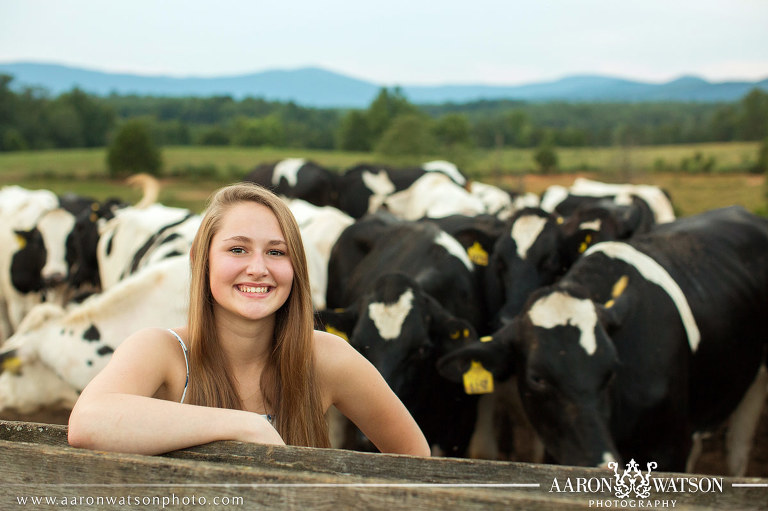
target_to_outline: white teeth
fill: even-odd
[[[239,285],[239,290],[246,293],[265,293],[268,291],[268,287],[264,286],[262,287],[240,286]]]

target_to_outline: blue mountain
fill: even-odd
[[[54,64],[19,62],[15,63],[0,63],[0,73],[14,76],[10,86],[16,91],[26,87],[41,87],[54,96],[77,87],[89,93],[105,96],[109,94],[155,96],[194,96],[203,97],[226,95],[239,100],[249,96],[284,102],[292,101],[303,106],[329,108],[366,108],[381,89],[381,85],[319,68],[305,68],[290,70],[272,70],[244,75],[211,77],[175,77],[109,73]],[[755,87],[768,91],[768,79],[755,82],[710,82],[697,77],[683,77],[666,83],[656,84],[595,75],[577,75],[553,81],[511,86],[473,85],[418,86],[403,84],[400,89],[410,101],[417,104],[461,103],[479,100],[507,99],[534,102],[560,101],[573,102],[646,102],[651,101],[724,102],[737,101]]]

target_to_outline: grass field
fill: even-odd
[[[543,177],[534,171],[533,150],[505,149],[498,151],[479,151],[461,155],[462,168],[473,178],[515,190],[540,193],[551,184],[569,185],[579,175],[609,182],[629,182],[654,184],[669,190],[680,215],[687,215],[737,203],[755,212],[766,213],[764,176],[740,172],[756,159],[758,143],[725,143],[677,146],[588,148],[558,149],[559,171]],[[288,157],[301,157],[311,159],[326,167],[340,171],[357,163],[377,161],[375,155],[334,151],[315,151],[280,149],[238,148],[167,147],[163,149],[165,175],[160,200],[165,204],[201,210],[209,193],[220,185],[238,180],[249,170],[258,164]],[[46,188],[58,193],[73,192],[102,199],[112,196],[133,202],[139,198],[139,191],[126,187],[123,181],[109,178],[106,167],[106,149],[90,149],[0,153],[0,186],[14,184],[30,188]],[[681,161],[713,161],[711,172],[704,174],[679,171]],[[427,161],[435,156],[412,159],[412,163]]]

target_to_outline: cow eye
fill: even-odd
[[[544,376],[534,373],[530,373],[527,379],[528,385],[533,391],[538,392],[544,392],[550,390],[551,386],[548,380]]]
[[[416,356],[420,359],[425,359],[429,357],[432,351],[432,347],[431,343],[426,343],[419,346],[416,352]]]

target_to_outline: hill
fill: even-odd
[[[360,108],[368,106],[380,89],[381,85],[319,68],[305,68],[290,70],[272,70],[242,75],[205,78],[201,77],[176,77],[110,73],[53,64],[20,62],[16,63],[0,63],[0,73],[14,76],[12,87],[17,90],[29,86],[42,87],[55,96],[76,87],[96,95],[131,94],[150,96],[207,96],[226,95],[239,99],[249,96],[278,101],[291,101],[304,106],[324,108]],[[768,91],[768,79],[757,82],[710,82],[697,77],[683,77],[666,83],[656,84],[595,75],[568,76],[554,81],[511,86],[471,85],[418,86],[402,84],[401,89],[410,101],[418,104],[461,103],[485,99],[508,99],[532,102],[562,101],[571,102],[651,102],[666,101],[689,102],[724,102],[737,101],[755,87]]]

